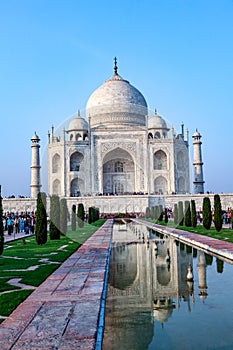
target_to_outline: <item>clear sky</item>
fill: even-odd
[[[205,191],[233,193],[232,129],[233,95],[233,0],[97,0],[0,0],[0,98],[1,138],[0,158],[1,162],[0,181],[3,196],[16,195],[30,195],[31,138],[35,130],[41,139],[41,159],[46,147],[48,131],[53,123],[57,127],[79,109],[83,110],[91,93],[113,74],[113,57],[118,56],[118,73],[143,93],[150,109],[155,109],[179,131],[182,121],[190,133],[190,155],[192,160],[193,149],[191,137],[196,129],[202,134],[202,150],[204,169]]]

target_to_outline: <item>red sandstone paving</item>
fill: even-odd
[[[0,326],[0,350],[36,350],[44,349],[49,350],[56,349],[63,350],[82,349],[89,350],[94,349],[96,337],[102,290],[104,282],[106,261],[111,237],[113,221],[109,219],[104,226],[94,233],[92,237],[87,241],[70,257],[15,310]]]

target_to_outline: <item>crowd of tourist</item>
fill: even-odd
[[[26,234],[34,233],[35,221],[35,213],[33,212],[29,212],[13,213],[5,212],[2,217],[3,223],[3,227],[4,231],[8,233],[8,235],[21,233],[23,232]]]

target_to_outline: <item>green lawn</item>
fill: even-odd
[[[20,283],[26,284],[36,287],[40,285],[52,272],[58,268],[60,264],[64,261],[101,226],[102,226],[105,220],[98,220],[98,221],[90,225],[86,223],[83,228],[78,228],[73,233],[69,227],[66,236],[62,235],[60,240],[50,240],[49,236],[46,245],[38,246],[34,236],[27,237],[25,240],[19,240],[11,242],[5,244],[2,256],[0,256],[0,322],[4,320],[1,316],[7,316],[34,290],[24,290],[9,284],[9,280],[15,278],[21,278]]]

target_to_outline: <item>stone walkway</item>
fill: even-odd
[[[20,304],[8,318],[0,324],[0,349],[3,350],[53,350],[57,349],[62,350],[82,349],[89,350],[98,347],[98,333],[102,332],[103,323],[99,318],[103,301],[106,269],[109,259],[113,220],[107,220],[105,224],[97,231],[29,296],[24,302]]]
[[[148,227],[152,228],[155,230],[164,234],[168,234],[175,238],[180,240],[180,241],[188,244],[197,248],[201,248],[208,253],[211,253],[224,259],[233,264],[233,243],[197,234],[174,228],[162,226],[144,220],[136,219],[133,221],[139,222],[144,224]]]

